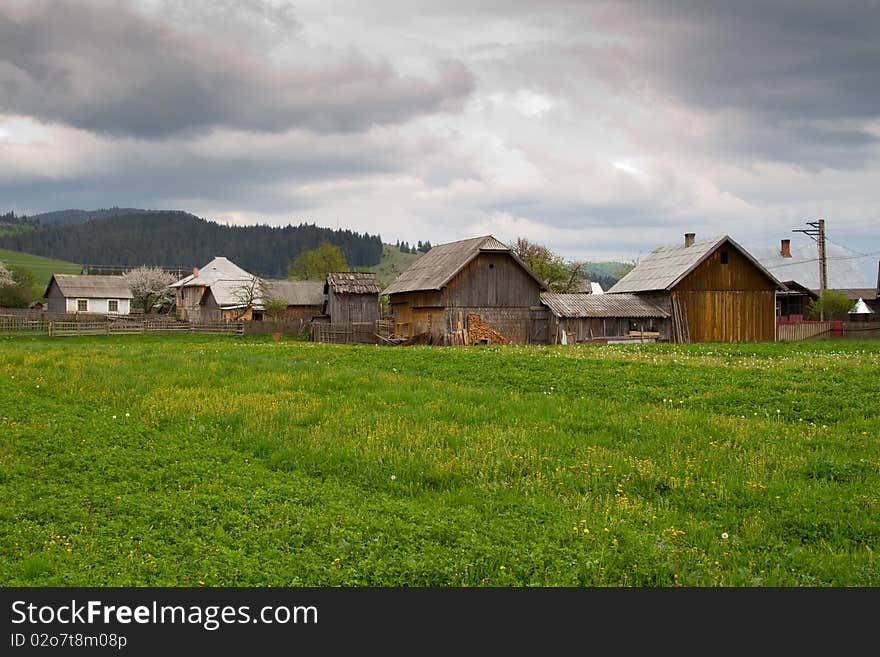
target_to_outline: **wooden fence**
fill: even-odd
[[[789,323],[783,322],[777,323],[777,341],[796,341],[814,338],[835,337],[842,337],[843,329],[843,322],[837,321],[808,321],[804,322]]]
[[[310,326],[310,337],[312,341],[330,343],[348,343],[353,342],[357,343],[376,344],[381,340],[387,342],[391,329],[391,322],[386,320],[380,320],[373,322],[349,323],[335,323],[313,322]]]
[[[243,322],[229,322],[197,323],[162,320],[117,319],[101,321],[70,321],[42,319],[29,319],[24,317],[0,315],[0,333],[7,333],[23,335],[46,335],[56,337],[78,335],[94,335],[196,332],[201,333],[229,333],[241,335],[243,331]]]

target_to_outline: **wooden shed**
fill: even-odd
[[[657,248],[610,289],[607,294],[635,294],[670,312],[672,339],[676,341],[710,342],[775,341],[776,292],[785,286],[742,247],[727,235],[697,242],[693,233],[687,233],[683,245]]]
[[[541,301],[550,310],[550,343],[570,343],[590,341],[606,341],[610,339],[663,341],[671,339],[670,312],[635,294],[587,294],[583,293],[563,294],[545,292],[541,294]]]
[[[325,302],[324,313],[332,324],[365,323],[374,322],[380,319],[379,293],[380,289],[374,272],[339,272],[337,273],[328,273],[324,287]]]
[[[507,341],[515,343],[549,342],[549,312],[541,305],[540,294],[548,288],[508,246],[489,235],[436,246],[400,274],[382,293],[388,295],[393,317],[393,331],[396,336],[407,338],[423,335],[436,344],[450,343],[452,334],[468,328],[468,316],[477,315]]]

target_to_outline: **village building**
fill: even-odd
[[[195,268],[192,274],[170,285],[175,290],[177,319],[195,322],[230,321],[261,319],[263,310],[263,298],[260,278],[239,267],[225,257],[218,256],[201,268]]]
[[[43,295],[47,300],[48,311],[54,313],[74,313],[112,315],[128,315],[131,310],[132,293],[128,283],[123,276],[99,275],[53,274]]]
[[[773,341],[776,336],[776,291],[784,289],[782,283],[741,246],[727,235],[696,242],[695,233],[686,233],[683,245],[656,248],[609,290],[605,296],[623,293],[637,295],[670,313],[671,337],[674,341],[712,342]]]
[[[470,322],[479,322],[483,332],[489,327],[505,341],[515,343],[546,343],[549,339],[549,313],[539,297],[548,288],[511,249],[490,235],[435,246],[403,272],[382,292],[388,296],[393,320],[393,334],[405,338],[423,336],[435,344],[454,343],[453,336],[468,330]]]
[[[572,344],[578,342],[667,341],[671,339],[670,315],[668,311],[635,294],[592,294],[576,293],[566,294],[545,292],[541,294],[541,301],[550,310],[550,342],[554,344]]]
[[[277,319],[310,321],[314,318],[323,314],[326,297],[324,291],[326,281],[318,280],[289,280],[265,279],[264,284],[265,306],[268,311],[269,306],[277,304],[278,315]]]
[[[337,324],[358,323],[372,323],[380,320],[379,287],[375,273],[369,272],[335,272],[328,273],[323,289],[325,300],[324,313],[331,323]]]

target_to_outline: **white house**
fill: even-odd
[[[58,274],[53,274],[47,286],[44,296],[48,301],[48,311],[56,313],[84,313],[114,315],[126,315],[130,313],[132,294],[128,284],[123,276]]]

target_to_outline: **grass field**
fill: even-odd
[[[877,586],[880,579],[880,343],[836,341],[753,345],[591,345],[560,347],[378,347],[219,336],[105,336],[88,338],[0,338],[0,581],[3,585],[346,586]]]
[[[9,267],[20,266],[28,269],[32,272],[39,295],[44,291],[53,273],[65,273],[78,274],[82,272],[82,266],[74,263],[0,248],[0,261]]]

